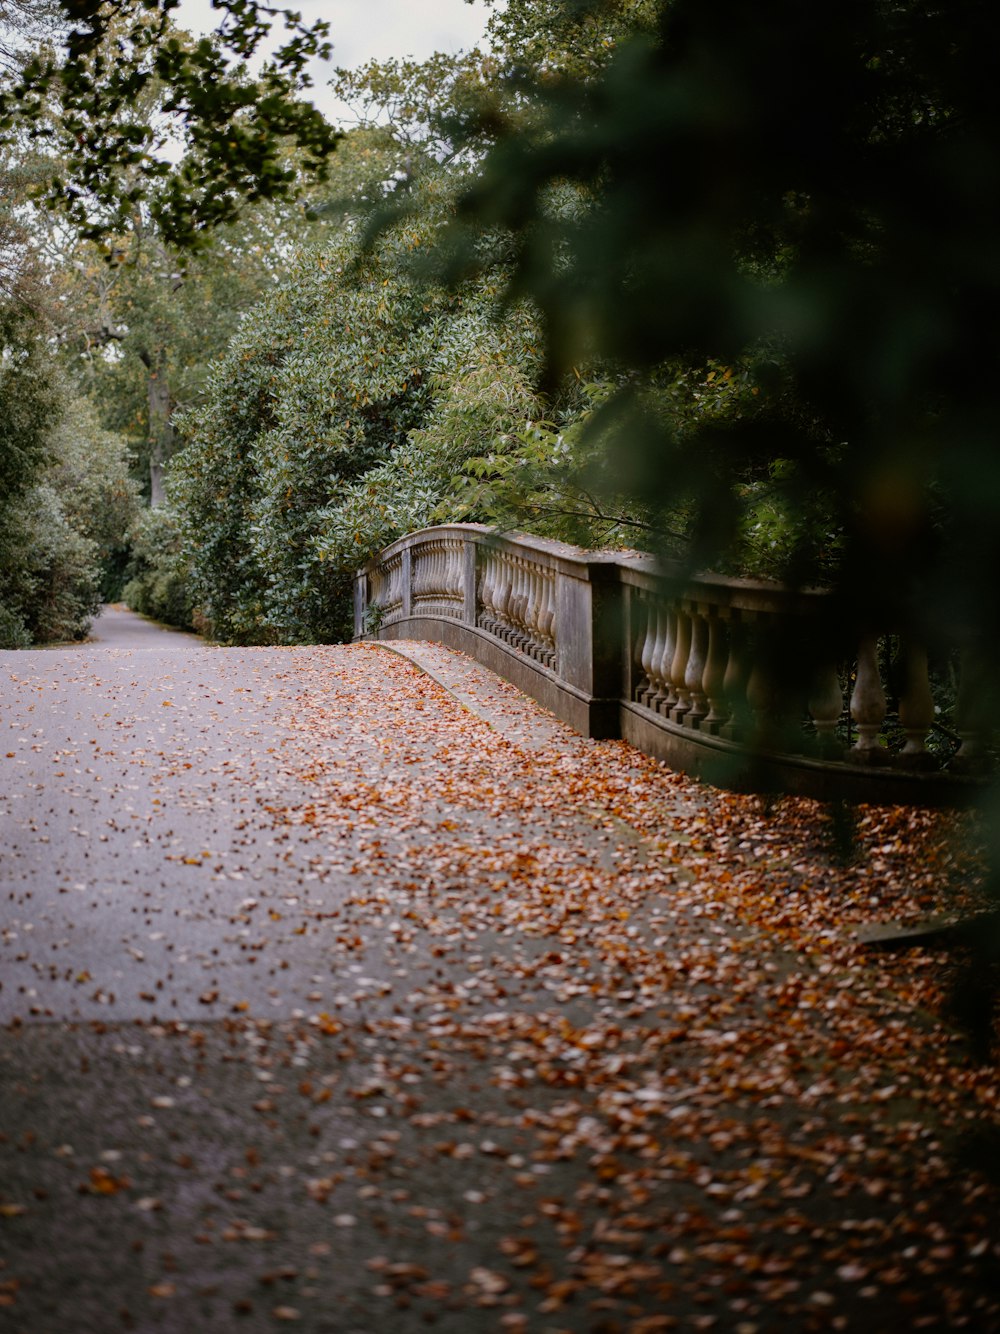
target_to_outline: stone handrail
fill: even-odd
[[[388,546],[356,576],[355,638],[436,640],[467,653],[505,677],[588,737],[623,738],[673,766],[724,786],[883,802],[951,804],[980,789],[987,771],[988,739],[974,657],[961,662],[953,744],[945,755],[927,748],[930,733],[940,728],[927,646],[892,631],[846,624],[826,590],[792,591],[776,583],[710,576],[666,575],[651,557],[589,552],[544,538],[498,533],[479,525],[455,523],[413,533]]]

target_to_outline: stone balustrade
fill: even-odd
[[[500,535],[479,525],[447,525],[408,535],[385,549],[356,578],[355,637],[432,639],[466,652],[510,680],[587,736],[623,738],[674,766],[725,786],[874,801],[952,803],[980,788],[990,765],[982,667],[973,656],[935,645],[935,672],[927,645],[882,629],[847,625],[823,590],[793,592],[777,584],[707,575],[696,578],[664,574],[650,557],[587,552],[564,544],[521,535]],[[947,695],[959,664],[952,717]]]

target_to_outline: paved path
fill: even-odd
[[[789,949],[773,900],[831,869],[809,839],[781,852],[747,803],[725,803],[618,743],[588,743],[474,664],[435,646],[378,647],[218,650],[112,609],[82,647],[0,654],[0,818],[3,822],[0,942],[0,1329],[37,1334],[105,1334],[105,1330],[267,1330],[286,1324],[338,1334],[421,1329],[652,1334],[667,1328],[880,1330],[918,1314],[931,1327],[999,1328],[991,1186],[954,1173],[954,1126],[993,1124],[995,1084],[955,1060],[949,1037],[923,1017],[896,975],[876,975],[828,934],[825,955]],[[734,888],[751,871],[766,889],[757,918]],[[913,1084],[914,1051],[931,1085],[949,1089],[943,1102]]]

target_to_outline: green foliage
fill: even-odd
[[[530,90],[536,83],[548,86],[587,80],[602,70],[618,44],[639,32],[654,31],[664,0],[506,0],[506,4],[495,6],[488,25],[489,47],[501,77],[521,90],[523,101],[530,101]]]
[[[10,143],[24,136],[41,140],[65,166],[48,180],[47,206],[64,214],[82,234],[98,237],[117,231],[140,209],[150,216],[169,244],[195,249],[214,226],[234,221],[248,201],[293,197],[301,188],[301,174],[287,161],[286,146],[294,142],[309,175],[320,175],[340,136],[300,94],[309,84],[308,61],[329,54],[326,22],[304,27],[298,14],[258,5],[255,0],[223,0],[221,25],[214,37],[195,40],[173,26],[171,15],[177,0],[130,0],[113,5],[67,0],[61,7],[66,21],[58,41],[38,49],[0,93],[0,134]],[[275,18],[283,20],[287,40],[266,60],[256,78],[248,78],[246,64],[270,32]],[[162,115],[150,118],[145,105],[151,92],[161,93]],[[181,160],[163,150],[170,134],[184,146]]]
[[[34,487],[11,517],[0,551],[0,563],[4,576],[3,602],[11,638],[6,647],[22,647],[26,642],[45,643],[84,638],[101,603],[100,568],[96,544],[72,527],[56,489],[47,483]]]
[[[521,418],[508,433],[489,438],[489,452],[466,459],[447,505],[454,511],[475,516],[502,529],[520,529],[586,547],[633,547],[649,540],[656,529],[652,513],[619,494],[618,489],[604,474],[607,457],[598,433],[593,428],[593,418],[614,387],[606,383],[588,381],[566,407],[562,423]]]
[[[915,0],[896,6],[865,0],[834,15],[785,0],[751,8],[728,0],[721,7],[674,0],[650,32],[620,41],[596,75],[531,87],[533,114],[491,148],[463,206],[475,228],[509,229],[514,294],[537,301],[545,322],[551,379],[591,361],[615,368],[623,386],[613,449],[639,503],[684,494],[696,508],[697,558],[735,557],[763,488],[780,481],[788,522],[799,529],[785,545],[804,570],[823,566],[833,531],[840,547],[835,565],[854,602],[953,616],[955,585],[970,587],[997,562],[999,477],[992,431],[992,393],[968,368],[990,361],[998,301],[998,116],[984,53],[995,49],[1000,22],[994,9],[971,2],[942,7]],[[671,364],[692,374],[716,359],[737,369],[759,393],[734,401],[726,419],[707,417],[699,430],[649,409],[643,389]],[[947,549],[929,540],[934,512],[927,480],[935,478],[957,520]],[[552,211],[552,187],[574,183],[585,206],[573,213]],[[801,500],[824,493],[832,504],[826,522],[799,510]],[[779,522],[768,499],[755,521]]]
[[[28,312],[15,306],[0,306],[0,512],[31,488],[49,456],[51,432],[60,415],[61,403],[53,379],[50,358],[38,325]]]
[[[0,598],[0,645],[8,647],[83,637],[101,601],[102,583],[120,557],[121,535],[127,531],[136,507],[135,490],[128,476],[128,459],[121,440],[99,429],[92,408],[67,397],[53,359],[34,319],[8,308],[0,316],[3,345],[0,351]]]
[[[37,324],[25,310],[10,305],[0,308],[0,568],[0,646],[21,647],[38,640],[70,638],[85,632],[87,619],[95,607],[97,579],[96,551],[89,541],[71,527],[50,478],[55,457],[54,432],[64,409],[52,361]]]
[[[385,541],[437,517],[461,462],[539,408],[530,382],[537,367],[537,330],[522,310],[497,322],[490,311],[496,283],[487,279],[457,295],[419,280],[413,272],[413,257],[431,244],[451,206],[441,174],[426,168],[411,190],[418,203],[370,249],[362,249],[351,226],[321,250],[308,252],[291,266],[286,283],[249,315],[210,380],[206,402],[179,422],[191,443],[177,461],[173,485],[182,514],[196,598],[215,635],[228,641],[337,639],[349,633],[349,590],[356,567]]]
[[[424,370],[431,392],[424,418],[384,460],[344,486],[335,503],[322,511],[315,546],[324,559],[349,574],[397,536],[435,523],[488,518],[482,499],[464,480],[468,466],[486,444],[497,450],[513,447],[518,434],[542,406],[532,381],[537,370],[537,330],[524,311],[510,314],[501,325],[494,320],[481,293],[477,304],[467,291],[465,310],[452,310],[434,325],[435,341]]]
[[[190,542],[195,585],[206,617],[219,637],[239,642],[260,637],[280,640],[337,637],[341,612],[332,610],[328,575],[308,543],[315,529],[315,513],[328,503],[337,483],[387,454],[404,434],[424,392],[417,369],[406,355],[405,335],[423,320],[422,306],[402,284],[385,285],[373,265],[356,278],[343,275],[354,257],[349,242],[341,241],[330,249],[298,260],[281,290],[251,313],[211,378],[206,404],[180,421],[192,443],[178,461],[177,484]]]
[[[185,629],[195,629],[195,616],[189,571],[182,551],[181,528],[178,514],[170,504],[142,511],[132,529],[128,578],[122,596],[131,609],[158,621]]]
[[[352,108],[358,127],[381,127],[395,146],[398,158],[412,168],[412,154],[442,162],[454,155],[457,145],[455,130],[466,118],[478,114],[483,98],[497,74],[497,61],[477,51],[453,54],[437,53],[424,61],[404,60],[371,61],[355,70],[338,68],[331,83],[334,93]]]
[[[132,216],[126,230],[98,243],[70,235],[62,219],[35,206],[30,216],[49,298],[47,316],[60,347],[67,373],[100,406],[105,425],[128,436],[134,443],[137,469],[148,479],[148,493],[156,504],[162,497],[162,471],[175,446],[171,412],[192,404],[204,391],[208,365],[233,335],[244,312],[274,286],[295,246],[326,225],[310,219],[302,203],[263,201],[247,207],[238,222],[217,226],[194,256],[169,245],[159,228],[140,212]]]
[[[92,544],[100,572],[101,601],[114,601],[120,596],[124,573],[131,552],[131,532],[139,514],[139,487],[131,472],[131,456],[121,436],[101,428],[94,404],[83,398],[71,399],[52,441],[54,461],[46,476],[61,504],[68,525]]]

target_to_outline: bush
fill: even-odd
[[[159,621],[185,629],[194,628],[194,600],[189,570],[181,550],[180,526],[176,510],[167,505],[143,512],[133,528],[131,561],[128,570],[129,577],[123,591],[123,598],[131,609]]]
[[[125,438],[101,428],[95,408],[89,400],[77,397],[70,400],[61,422],[52,439],[54,459],[46,477],[59,494],[68,523],[95,545],[102,602],[119,600],[131,552],[131,532],[140,514],[139,485],[130,472],[132,458]]]
[[[351,633],[350,589],[356,567],[384,543],[415,526],[446,516],[455,474],[465,457],[482,452],[491,439],[539,410],[529,382],[537,365],[537,331],[523,311],[512,310],[502,322],[493,317],[486,278],[456,294],[415,277],[413,257],[432,242],[451,203],[433,172],[420,186],[418,206],[365,250],[350,227],[323,249],[306,253],[294,263],[283,287],[253,310],[211,376],[206,403],[178,420],[190,443],[174,462],[173,481],[195,598],[213,634],[228,643],[334,641]]]
[[[8,459],[17,460],[19,484],[0,506],[0,640],[4,647],[23,647],[29,644],[84,639],[102,602],[115,592],[115,572],[122,568],[128,549],[128,534],[137,510],[136,488],[128,474],[128,453],[121,438],[99,429],[93,409],[85,400],[69,398],[51,367],[37,367],[32,381],[20,378],[21,389],[46,390],[32,417],[25,399],[18,402],[19,439],[32,445],[6,452]]]
[[[55,489],[46,483],[31,490],[12,517],[5,544],[8,552],[4,599],[7,624],[14,625],[13,638],[43,643],[84,639],[101,604],[99,568],[96,545],[71,526]]]

